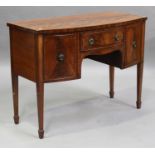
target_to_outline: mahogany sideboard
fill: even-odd
[[[141,108],[142,79],[143,73],[145,26],[146,17],[143,17],[126,13],[110,12],[106,12],[104,13],[97,13],[83,14],[71,16],[59,17],[55,17],[44,19],[39,19],[20,21],[6,23],[9,27],[10,37],[11,64],[12,82],[14,113],[14,120],[15,124],[19,124],[18,103],[18,76],[21,76],[36,83],[38,114],[39,129],[38,131],[40,139],[44,137],[44,83],[50,82],[54,82],[77,79],[81,78],[81,66],[83,58],[88,58],[99,62],[109,64],[110,98],[114,98],[114,67],[119,67],[121,70],[137,64],[137,103],[136,101],[137,108]]]

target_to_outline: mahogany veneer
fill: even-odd
[[[82,15],[71,16],[52,18],[21,21],[7,23],[10,29],[10,43],[11,59],[12,81],[13,94],[14,112],[14,120],[17,125],[19,123],[18,104],[18,76],[21,76],[30,80],[36,82],[39,128],[39,137],[43,139],[44,133],[43,123],[44,101],[44,83],[49,82],[69,80],[77,79],[81,78],[81,66],[83,58],[89,58],[96,61],[109,64],[110,88],[110,97],[114,98],[114,66],[123,69],[137,64],[137,108],[141,107],[142,78],[143,72],[144,48],[145,22],[147,18],[129,14],[127,13],[116,13],[110,12],[108,13],[94,13]]]

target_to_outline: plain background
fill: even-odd
[[[155,93],[155,81],[154,60],[155,56],[154,52],[155,46],[155,7],[0,7],[0,73],[1,77],[0,86],[1,84],[0,93],[1,98],[0,107],[0,147],[155,147],[154,137],[155,139],[155,103],[154,95]],[[17,127],[13,124],[12,113],[11,79],[10,70],[9,43],[9,35],[6,23],[9,21],[56,16],[69,15],[88,12],[99,12],[103,11],[119,11],[128,12],[148,17],[146,28],[145,64],[144,71],[143,98],[143,107],[140,111],[135,108],[136,96],[136,66],[122,71],[116,68],[116,78],[115,82],[116,92],[115,99],[111,100],[108,97],[108,66],[103,64],[98,63],[88,60],[84,60],[82,68],[82,79],[68,82],[56,83],[46,85],[45,94],[45,140],[39,140],[37,136],[38,125],[37,124],[37,112],[36,101],[35,84],[22,78],[20,80],[20,123]]]

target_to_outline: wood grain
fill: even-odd
[[[74,79],[77,77],[77,59],[78,61],[77,55],[76,36],[75,34],[67,34],[63,35],[46,35],[44,39],[44,81],[48,82],[49,81],[56,81]],[[63,55],[64,59],[65,60],[59,61],[58,59],[59,55]]]
[[[35,39],[34,34],[27,32],[19,30],[13,29],[14,30],[9,30],[11,31],[12,39],[11,38],[12,49],[11,54],[12,58],[11,58],[13,62],[13,69],[15,74],[20,75],[24,77],[29,79],[30,80],[34,81],[36,80],[36,76],[35,71],[36,70],[35,65]]]
[[[121,25],[126,24],[129,22],[134,21],[132,22],[139,20],[144,20],[147,18],[145,17],[129,14],[130,13],[109,12],[106,12],[104,13],[96,13],[82,14],[70,16],[59,17],[55,17],[44,19],[38,19],[19,21],[13,22],[9,22],[8,25],[14,27],[22,29],[26,29],[31,31],[42,32],[59,32],[72,31],[74,30],[74,32],[77,31],[86,29],[84,28],[90,29],[95,27],[95,29],[98,28],[102,28],[106,26],[111,26],[117,24]]]
[[[81,46],[81,51],[90,50],[96,50],[94,49],[103,47],[105,48],[106,46],[110,46],[118,44],[121,44],[123,42],[124,36],[124,29],[122,28],[113,28],[115,29],[110,29],[102,31],[101,30],[99,31],[91,31],[83,32],[80,34]],[[94,40],[94,44],[92,45],[89,44],[89,40],[92,39]],[[116,40],[117,39],[119,40]]]
[[[140,50],[141,44],[141,25],[143,24],[137,23],[139,24],[135,24],[128,26],[127,25],[126,32],[126,47],[125,62],[127,66],[131,64],[133,64],[133,62],[136,62],[140,60],[141,52],[141,48]],[[135,42],[135,46],[134,48],[134,44]]]

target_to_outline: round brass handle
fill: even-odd
[[[65,56],[64,55],[63,53],[59,53],[57,57],[57,60],[60,62],[64,61]]]
[[[90,38],[88,42],[90,46],[94,45],[95,43],[95,42],[94,38]]]
[[[137,47],[136,41],[133,41],[132,45],[134,49],[135,48]]]
[[[119,35],[117,33],[114,38],[116,40],[114,41],[119,41],[120,39]]]

